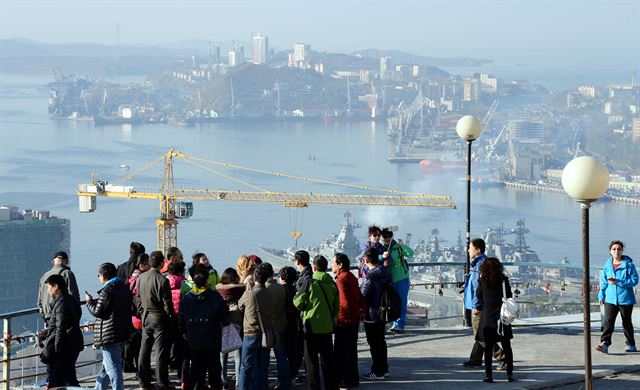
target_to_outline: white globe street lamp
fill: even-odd
[[[583,279],[583,284],[582,288],[584,293],[583,307],[584,348],[585,370],[585,390],[592,390],[591,332],[590,315],[590,286],[589,241],[589,212],[590,204],[602,196],[607,191],[609,184],[609,172],[602,162],[590,156],[581,156],[570,161],[565,167],[562,174],[562,185],[567,194],[581,204],[582,214]]]
[[[469,273],[470,269],[470,258],[469,254],[470,240],[470,215],[471,209],[470,205],[471,195],[471,145],[474,140],[477,139],[482,131],[482,126],[480,121],[475,117],[471,115],[466,115],[459,119],[456,126],[456,131],[459,137],[467,142],[467,175],[466,179],[467,183],[467,204],[466,227],[466,240],[467,242],[466,251],[465,274]],[[471,326],[471,316],[465,311],[465,322],[467,326]]]

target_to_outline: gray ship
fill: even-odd
[[[494,227],[487,228],[481,236],[486,244],[486,256],[495,257],[506,263],[517,263],[517,265],[505,266],[506,271],[515,279],[531,281],[550,280],[565,280],[572,281],[577,280],[581,277],[580,266],[570,264],[566,258],[559,264],[553,263],[543,263],[536,252],[527,245],[526,236],[529,231],[525,226],[524,218],[516,221],[516,227],[511,229],[505,228],[504,224]],[[465,280],[462,267],[466,261],[466,246],[459,233],[456,245],[449,247],[441,245],[445,241],[440,239],[438,229],[432,229],[429,236],[423,240],[419,240],[414,249],[414,257],[409,261],[419,264],[412,268],[412,279],[428,283],[453,282]],[[507,242],[506,237],[510,235],[516,235],[513,243]],[[424,266],[418,265],[425,262]],[[441,267],[436,263],[442,263]]]
[[[259,246],[259,250],[268,259],[282,265],[292,265],[294,253],[298,250],[307,250],[312,258],[317,255],[322,255],[330,261],[336,253],[340,252],[346,254],[353,263],[360,254],[362,248],[355,234],[355,229],[361,227],[348,211],[344,215],[344,220],[340,227],[339,232],[334,234],[330,237],[321,242],[319,246],[309,247],[311,246],[293,246],[287,249],[276,249]]]

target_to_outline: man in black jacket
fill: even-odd
[[[156,352],[156,378],[160,389],[169,389],[168,367],[169,363],[170,342],[172,335],[172,324],[175,319],[169,280],[161,274],[160,270],[164,263],[164,255],[159,251],[153,251],[150,255],[150,263],[152,267],[149,271],[143,273],[138,280],[138,291],[136,301],[138,312],[142,314],[142,338],[138,362],[140,387],[144,389],[151,389],[151,366],[150,362],[152,347]]]
[[[79,325],[81,310],[79,303],[70,295],[64,277],[57,273],[48,277],[44,282],[47,287],[47,292],[53,301],[51,315],[48,323],[47,336],[41,357],[44,363],[48,364],[48,388],[68,386],[79,386],[75,369],[75,364],[80,352],[83,348],[83,337]]]
[[[117,276],[121,278],[126,285],[130,277],[136,267],[135,265],[139,255],[145,253],[145,248],[143,244],[136,242],[131,242],[130,247],[130,256],[128,260],[117,267]]]
[[[124,390],[124,385],[122,363],[122,350],[124,342],[128,339],[131,329],[131,315],[132,297],[130,291],[121,278],[116,276],[117,271],[115,265],[111,263],[104,263],[99,268],[98,273],[100,282],[103,283],[103,288],[98,292],[99,296],[95,300],[91,295],[86,294],[86,305],[89,312],[97,318],[94,331],[94,346],[102,349],[103,362],[102,367],[96,378],[96,390],[106,390],[110,381],[113,390]]]

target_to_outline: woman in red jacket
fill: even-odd
[[[359,383],[357,348],[357,341],[359,324],[365,309],[364,301],[356,277],[349,269],[350,262],[348,257],[343,253],[336,253],[332,262],[332,268],[338,290],[340,303],[337,324],[335,328],[334,357],[338,383],[340,388],[358,387]]]

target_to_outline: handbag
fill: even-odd
[[[261,346],[268,349],[273,348],[277,345],[278,341],[278,336],[274,329],[265,329],[263,323],[258,302],[254,292],[253,297],[256,307],[257,314],[259,322],[259,324],[262,334]]]
[[[226,354],[239,349],[242,347],[243,342],[239,332],[238,325],[234,324],[230,324],[222,327],[222,340],[221,353]]]
[[[498,320],[498,334],[502,336],[504,335],[504,325],[511,325],[519,313],[519,306],[517,302],[512,298],[506,298],[506,284],[504,279],[502,283],[503,294],[502,305],[500,309],[500,316]]]

